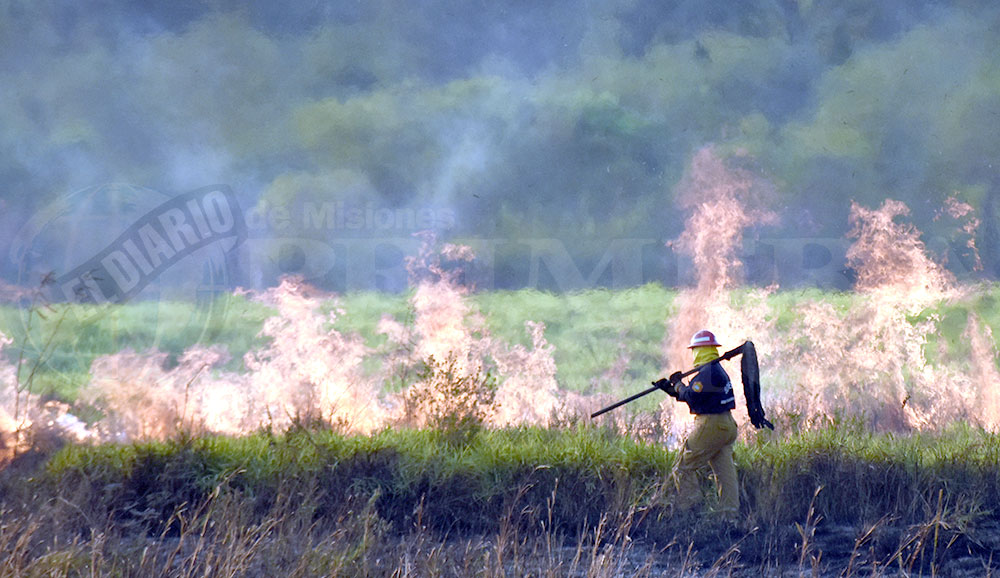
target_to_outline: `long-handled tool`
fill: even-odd
[[[757,428],[767,427],[773,430],[773,425],[765,419],[759,396],[760,392],[759,371],[755,347],[752,342],[747,341],[743,344],[725,353],[709,363],[728,360],[742,353],[741,366],[742,378],[748,411],[753,425]],[[622,400],[591,414],[592,419],[653,392],[661,389],[658,385],[654,386]],[[701,369],[701,366],[671,376],[672,379],[681,379],[695,373]]]

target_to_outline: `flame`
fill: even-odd
[[[419,254],[409,263],[414,290],[411,298],[412,326],[384,315],[377,328],[388,340],[379,350],[369,349],[359,335],[342,333],[334,327],[341,310],[335,295],[324,293],[295,278],[284,278],[277,287],[247,296],[274,308],[275,314],[265,320],[260,335],[267,338],[267,345],[244,356],[245,372],[228,371],[229,354],[223,345],[190,347],[173,363],[165,352],[124,350],[97,358],[91,366],[91,381],[81,395],[81,401],[100,407],[107,416],[93,426],[99,440],[167,439],[180,431],[240,435],[265,427],[284,429],[299,421],[331,424],[348,431],[366,433],[404,421],[406,407],[421,413],[408,419],[415,425],[433,423],[432,416],[467,409],[476,413],[490,427],[528,423],[546,424],[561,406],[552,346],[544,339],[544,323],[526,322],[532,347],[506,344],[491,335],[482,316],[471,303],[468,288],[459,283],[461,271],[445,265],[445,261],[462,262],[473,259],[470,249],[456,245],[439,246],[428,236]],[[369,376],[362,367],[371,355],[381,360],[382,370]],[[402,382],[402,392],[386,394],[384,383]]]
[[[93,432],[88,429],[84,423],[69,412],[70,406],[64,403],[53,401],[44,401],[38,396],[24,390],[17,377],[18,372],[16,364],[9,362],[4,350],[13,344],[13,339],[0,332],[0,465],[4,465],[17,455],[39,445],[44,440],[56,440],[66,439],[78,441],[86,441],[93,438]]]
[[[446,269],[441,259],[465,262],[473,260],[472,252],[468,247],[449,244],[440,247],[434,233],[423,232],[416,235],[424,240],[417,256],[406,260],[411,285],[415,287],[411,303],[415,318],[414,323],[417,340],[417,345],[414,352],[416,359],[425,360],[433,358],[439,361],[456,358],[459,371],[464,375],[469,375],[477,364],[473,359],[480,356],[476,348],[479,342],[473,333],[484,331],[482,318],[474,314],[466,299],[469,289],[457,281],[462,273],[460,269]]]
[[[731,291],[741,285],[743,272],[739,252],[742,247],[744,231],[748,226],[776,222],[776,214],[760,208],[770,192],[766,184],[747,169],[730,166],[709,146],[696,153],[686,176],[680,185],[678,201],[681,207],[690,211],[682,234],[675,245],[680,252],[691,257],[695,267],[696,283],[694,288],[682,290],[675,300],[676,313],[669,319],[664,352],[668,367],[666,373],[689,367],[691,362],[687,347],[691,335],[701,329],[710,328],[725,345],[737,346],[759,330],[762,319],[757,315],[741,315],[747,309],[735,310],[731,302]],[[691,425],[686,407],[668,399],[663,401],[664,421],[676,431]],[[749,297],[758,300],[767,292],[757,291]]]
[[[323,301],[334,297],[320,292],[315,297],[307,294],[316,290],[295,279],[285,279],[278,287],[265,293],[262,300],[274,302],[279,314],[265,321],[262,334],[272,339],[263,351],[248,353],[243,360],[249,370],[250,391],[260,392],[266,410],[283,426],[288,417],[295,416],[342,422],[349,430],[367,432],[380,426],[384,421],[387,408],[379,403],[381,386],[363,374],[362,363],[368,351],[359,335],[346,335],[332,328],[340,311],[336,307],[324,316],[319,312]],[[279,418],[274,412],[284,414],[286,418]]]
[[[995,431],[1000,427],[1000,373],[995,362],[996,354],[992,332],[988,326],[983,327],[976,316],[970,315],[969,322],[964,335],[970,345],[970,359],[969,385],[973,386],[963,392],[974,398],[976,393],[981,391],[982,395],[980,399],[970,399],[969,403],[975,404],[980,410],[978,417],[981,425]]]
[[[496,391],[491,392],[481,411],[483,421],[492,426],[528,423],[545,424],[559,410],[561,397],[555,377],[556,371],[552,348],[544,338],[544,324],[527,321],[525,326],[532,340],[531,350],[519,345],[511,346],[492,337],[481,314],[474,310],[467,298],[469,289],[460,283],[461,268],[445,268],[441,259],[464,264],[475,259],[471,249],[463,245],[445,244],[439,248],[433,235],[425,233],[423,245],[417,257],[408,261],[410,280],[416,286],[411,303],[415,315],[413,336],[418,338],[409,361],[428,364],[433,368],[445,361],[445,370],[457,372],[456,378],[483,387],[492,387],[486,376],[494,367],[500,381]],[[437,407],[424,407],[420,410],[426,414],[469,403],[454,391],[442,391],[441,375],[433,372],[428,378],[411,386],[403,395]],[[396,324],[383,319],[385,333],[403,339],[412,336]]]
[[[747,170],[727,166],[710,147],[697,153],[680,188],[679,204],[691,211],[676,247],[693,258],[697,284],[678,295],[664,345],[665,373],[691,366],[685,350],[689,336],[702,327],[712,329],[727,348],[750,338],[757,346],[764,383],[765,404],[795,413],[810,421],[840,414],[860,417],[876,428],[894,430],[928,429],[963,419],[994,429],[999,423],[996,355],[990,333],[970,313],[964,337],[971,349],[970,359],[956,359],[944,349],[932,363],[928,339],[939,331],[941,320],[938,307],[969,297],[969,289],[958,286],[953,275],[931,258],[915,227],[903,221],[910,211],[903,203],[891,199],[874,209],[851,203],[848,264],[857,274],[856,292],[844,297],[849,305],[842,305],[835,294],[797,300],[794,314],[774,309],[778,288],[741,288],[739,250],[745,228],[774,221],[774,215],[756,207],[766,196],[766,187],[758,184]],[[978,222],[968,205],[949,198],[942,211],[960,223],[963,234],[973,239]],[[664,400],[662,420],[676,436],[690,424],[685,405]],[[737,384],[739,368],[726,367]],[[779,327],[777,318],[791,319]],[[738,421],[745,421],[741,411],[736,412]]]
[[[17,369],[8,361],[0,361],[0,451],[8,457],[24,448],[26,430],[57,431],[66,438],[107,440],[164,439],[183,431],[241,435],[267,426],[280,430],[302,421],[363,433],[404,423],[421,426],[453,413],[480,420],[484,428],[528,424],[549,425],[569,411],[591,412],[597,401],[559,388],[553,347],[546,339],[544,322],[524,322],[531,345],[510,344],[492,335],[469,287],[462,283],[462,268],[475,258],[468,246],[441,243],[427,233],[419,252],[407,262],[412,290],[409,316],[402,320],[384,314],[376,329],[385,338],[379,347],[369,347],[360,335],[339,331],[335,325],[342,312],[338,296],[317,290],[296,278],[284,278],[278,287],[246,295],[274,309],[259,333],[267,344],[244,355],[242,370],[234,370],[225,345],[191,347],[175,360],[163,352],[122,350],[96,359],[79,402],[95,406],[106,416],[88,428],[71,414],[65,404],[47,403],[17,390]],[[711,147],[698,151],[679,189],[678,203],[690,213],[676,247],[693,259],[697,283],[677,294],[663,346],[664,374],[691,366],[686,342],[697,329],[711,328],[727,349],[750,339],[757,345],[768,415],[795,412],[808,421],[838,414],[861,417],[874,428],[901,430],[933,428],[959,420],[1000,428],[1000,374],[991,329],[970,312],[958,352],[938,340],[939,350],[931,351],[931,337],[940,331],[940,307],[968,298],[974,288],[960,286],[950,273],[932,259],[917,229],[904,221],[910,210],[893,199],[874,209],[851,203],[848,261],[858,278],[852,294],[794,294],[795,311],[782,310],[790,300],[775,288],[744,288],[740,252],[746,230],[777,219],[765,206],[770,189],[749,170],[722,160]],[[660,421],[674,437],[691,424],[686,406],[667,400]],[[970,207],[951,198],[941,211],[960,223],[962,234],[973,238],[977,221]],[[626,372],[630,352],[623,347],[617,364],[604,373],[610,379]],[[738,363],[726,365],[735,384],[740,382]],[[13,341],[0,333],[0,354]]]
[[[527,321],[525,325],[532,341],[531,349],[518,345],[511,347],[495,348],[493,352],[499,371],[505,378],[497,393],[497,406],[491,419],[492,424],[503,426],[507,425],[530,424],[548,425],[550,421],[561,409],[561,394],[556,378],[556,366],[553,356],[553,348],[544,337],[545,324],[538,322]]]
[[[896,218],[910,214],[909,210],[902,202],[888,199],[879,210],[871,210],[852,202],[850,219],[851,229],[847,236],[857,239],[846,253],[848,264],[857,271],[856,289],[862,292],[881,293],[893,303],[912,303],[912,308],[920,308],[946,296],[953,284],[953,279],[949,273],[930,259],[920,238],[919,232],[913,225],[897,223]]]
[[[897,220],[909,214],[906,205],[889,199],[878,209],[869,209],[853,203],[850,217],[854,241],[847,253],[849,264],[857,271],[857,295],[852,297],[850,309],[839,309],[829,302],[808,301],[800,305],[787,339],[772,341],[771,374],[792,385],[785,390],[780,403],[809,417],[840,414],[861,416],[878,429],[902,430],[934,428],[958,420],[971,420],[991,428],[998,424],[994,408],[984,405],[982,397],[996,396],[988,380],[995,372],[995,354],[974,316],[970,315],[964,337],[972,344],[972,372],[967,361],[951,359],[942,352],[933,364],[929,358],[929,337],[937,333],[941,320],[935,308],[968,296],[955,283],[953,276],[930,258],[916,228]]]
[[[379,401],[381,393],[374,380],[364,376],[360,366],[367,351],[358,335],[344,335],[331,327],[339,314],[336,308],[324,315],[319,312],[324,301],[332,298],[304,284],[300,279],[286,278],[277,286],[253,297],[276,308],[276,314],[265,321],[260,334],[270,339],[262,350],[248,352],[244,359],[248,373],[225,372],[221,369],[230,359],[223,346],[196,346],[186,350],[170,370],[166,353],[153,351],[140,354],[129,350],[97,358],[92,365],[90,386],[84,390],[84,400],[104,408],[109,417],[97,424],[103,439],[165,439],[180,430],[241,435],[262,427],[286,428],[296,421],[324,421],[340,425],[349,431],[369,432],[382,425],[391,410]]]

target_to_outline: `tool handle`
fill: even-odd
[[[627,398],[619,401],[592,414],[590,418],[594,418],[628,403],[660,389],[654,386]]]
[[[590,418],[594,418],[660,389],[655,386],[650,388],[619,401],[592,414]],[[731,350],[724,353],[720,357],[712,361],[728,360],[742,353],[745,343]],[[688,370],[682,373],[681,378],[686,377],[700,370],[700,366]]]

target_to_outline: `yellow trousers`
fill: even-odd
[[[675,504],[679,510],[689,510],[701,502],[701,491],[697,475],[707,464],[715,475],[719,496],[719,511],[734,513],[739,510],[739,491],[736,468],[733,459],[733,446],[737,436],[737,426],[729,411],[721,414],[705,414],[696,416],[694,429],[686,441],[671,475],[677,491]]]

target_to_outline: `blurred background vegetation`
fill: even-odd
[[[47,314],[28,323],[25,310],[12,306],[0,306],[0,332],[12,340],[4,352],[12,364],[22,356],[21,378],[32,373],[31,389],[45,398],[73,402],[91,379],[91,365],[96,358],[129,349],[146,355],[156,350],[168,354],[166,370],[173,368],[185,351],[196,346],[223,345],[231,358],[219,368],[245,372],[244,356],[265,346],[271,339],[260,332],[266,319],[277,314],[274,308],[240,295],[226,295],[211,305],[221,312],[210,319],[191,302],[134,302],[93,311],[92,306],[70,305],[66,315]],[[594,289],[587,291],[559,293],[530,290],[482,292],[471,296],[469,304],[491,337],[510,344],[533,346],[524,322],[528,320],[545,323],[545,339],[551,345],[558,383],[565,390],[587,395],[607,393],[619,396],[647,383],[664,372],[664,343],[669,319],[677,313],[677,291],[654,283],[627,290]],[[935,328],[920,347],[929,363],[936,367],[954,359],[972,358],[966,329],[970,316],[978,319],[989,333],[991,346],[1000,348],[1000,288],[993,285],[952,300],[941,301],[906,319],[913,326],[930,320]],[[378,328],[384,315],[412,328],[414,315],[409,295],[370,291],[348,293],[323,303],[322,310],[340,312],[330,329],[360,337],[370,354],[364,364],[364,371],[375,375],[386,362],[387,335]],[[854,293],[807,290],[772,293],[757,306],[767,309],[766,318],[780,335],[786,335],[805,305],[825,302],[842,312],[863,308],[866,297]],[[654,394],[628,405],[628,411],[656,411],[663,398]],[[793,385],[777,377],[769,385],[775,394]],[[734,307],[745,301],[747,291],[735,291],[729,296]],[[384,383],[387,392],[400,384]]]
[[[1000,9],[990,0],[748,0],[630,0],[479,3],[462,0],[295,2],[188,0],[163,4],[0,0],[0,249],[12,243],[27,220],[72,191],[104,182],[128,182],[171,194],[214,183],[230,184],[247,208],[271,216],[254,232],[262,237],[296,234],[324,240],[357,233],[341,222],[294,232],[300,212],[334,202],[348,208],[436,210],[429,224],[449,239],[559,239],[586,275],[615,239],[642,238],[662,242],[678,237],[684,221],[674,201],[675,189],[695,151],[708,144],[748,165],[775,190],[770,203],[781,220],[751,234],[771,238],[840,238],[846,233],[851,200],[873,207],[892,197],[909,205],[913,222],[929,238],[954,240],[953,224],[937,218],[948,196],[971,204],[982,222],[977,234],[987,276],[1000,274],[1000,177],[995,166],[1000,140]],[[496,288],[524,286],[524,265],[501,251],[495,256]],[[0,272],[17,281],[19,266],[12,254]],[[663,266],[657,279],[669,285],[679,278]],[[368,235],[388,234],[367,223]]]

